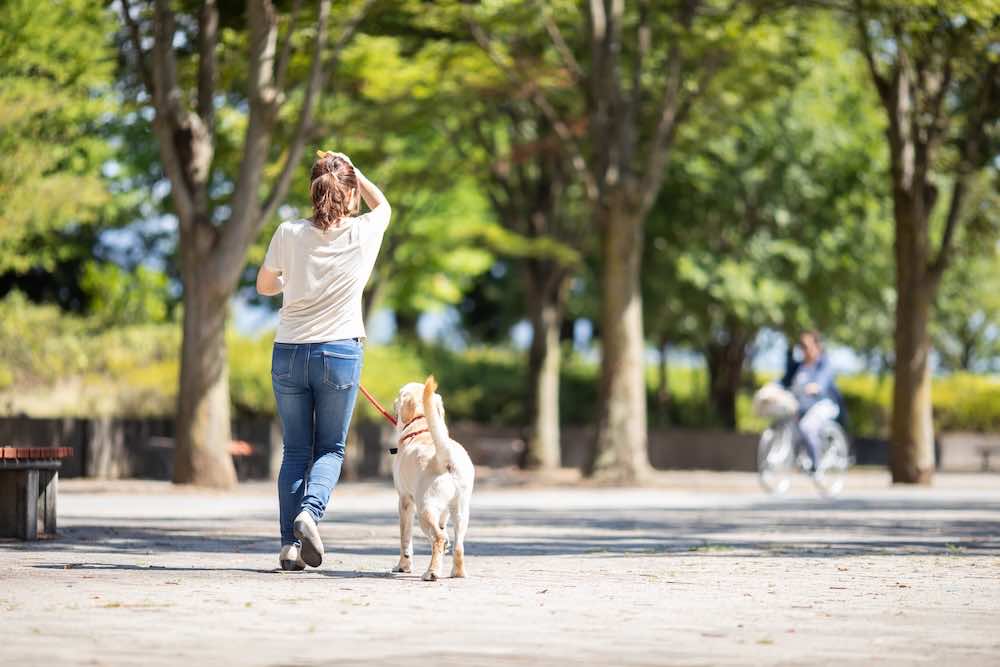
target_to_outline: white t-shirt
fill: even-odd
[[[322,232],[308,220],[284,222],[276,230],[270,242],[263,264],[267,269],[280,273],[283,280],[283,299],[275,341],[287,343],[324,342],[366,336],[362,315],[362,294],[371,274],[389,219],[389,206],[382,204],[364,215],[344,220],[337,226]]]

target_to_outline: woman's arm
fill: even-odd
[[[833,370],[828,360],[824,356],[815,369],[813,375],[812,380],[804,387],[807,394],[812,396],[821,395],[824,397],[830,398],[836,395],[835,378]]]
[[[391,208],[383,192],[373,183],[355,166],[355,172],[358,180],[360,192],[365,202],[372,211],[381,206],[385,206],[387,211]]]
[[[373,183],[357,168],[346,154],[340,152],[319,150],[317,153],[320,157],[329,156],[339,157],[351,164],[355,171],[359,186],[360,193],[365,202],[372,211],[381,206],[385,206],[385,212],[390,213],[390,206],[388,201],[383,192]]]
[[[282,292],[283,288],[283,280],[279,272],[276,272],[261,266],[258,272],[256,282],[256,289],[259,294],[265,296],[273,296]]]

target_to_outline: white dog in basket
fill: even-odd
[[[752,406],[754,413],[758,416],[775,420],[791,417],[797,413],[799,406],[798,402],[793,394],[778,383],[770,383],[760,388],[754,395]]]

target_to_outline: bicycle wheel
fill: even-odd
[[[814,482],[822,494],[826,496],[835,496],[843,490],[847,472],[850,465],[850,451],[848,437],[839,424],[833,421],[828,421],[822,428],[819,434],[820,438],[819,449],[817,453],[818,462],[816,470],[812,477]]]
[[[790,421],[783,421],[774,424],[763,432],[760,438],[758,446],[758,472],[759,480],[763,488],[770,493],[779,495],[785,493],[790,486],[792,477],[796,469],[795,454],[795,434],[794,423]]]

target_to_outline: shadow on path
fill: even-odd
[[[129,564],[115,563],[84,562],[67,564],[48,564],[32,565],[34,569],[104,571],[173,572],[179,573],[208,572],[239,572],[255,574],[301,577],[318,576],[347,579],[360,579],[369,578],[384,579],[419,580],[419,575],[403,574],[395,574],[388,571],[383,572],[377,571],[309,569],[296,572],[284,571],[276,567],[272,569],[236,567],[167,566],[153,565],[145,566]]]
[[[536,510],[489,508],[474,512],[467,548],[469,555],[507,557],[530,556],[633,556],[671,554],[753,557],[823,557],[907,555],[1000,556],[1000,503],[923,502],[842,500],[832,501],[791,499],[734,507],[663,508],[659,507]],[[218,526],[234,525],[231,519],[207,517],[139,520],[82,518],[62,530],[59,539],[32,543],[0,542],[0,551],[94,554],[113,553],[144,555],[174,552],[216,554],[276,554],[278,546],[272,517],[257,515],[237,519],[233,532],[221,532]],[[333,511],[322,526],[330,556],[343,555],[393,557],[399,553],[394,536],[398,519],[394,513]],[[360,529],[377,526],[387,531],[384,538],[356,537]],[[969,518],[969,511],[989,513],[986,519]],[[427,552],[427,544],[418,538],[417,552]],[[248,523],[262,528],[235,532]]]

